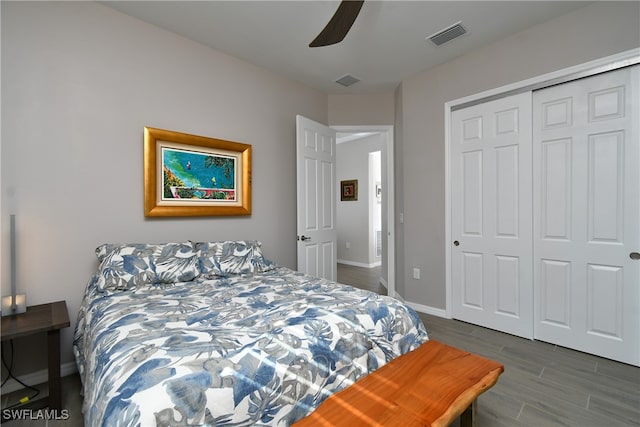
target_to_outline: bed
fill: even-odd
[[[73,348],[83,386],[85,426],[93,426],[290,425],[311,413],[329,396],[345,388],[395,358],[415,349],[428,340],[424,326],[414,310],[395,299],[300,273],[274,264],[263,256],[260,243],[255,241],[103,245],[95,249],[100,266],[87,285],[78,315]]]

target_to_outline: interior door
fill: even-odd
[[[336,132],[327,126],[298,115],[296,119],[297,135],[297,267],[299,271],[318,277],[337,281],[337,240],[336,217]]]
[[[534,280],[536,300],[535,321],[535,338],[637,365],[640,357],[640,262],[634,254],[640,252],[640,151],[639,66],[606,73],[538,91],[534,95],[534,215]]]
[[[532,219],[531,172],[531,93],[527,92],[455,111],[451,119],[451,247],[452,313],[455,318],[516,335],[531,338],[533,333],[533,304],[531,223]]]

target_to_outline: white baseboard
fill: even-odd
[[[19,376],[19,380],[28,385],[33,386],[48,382],[48,370],[44,369],[35,372]],[[2,388],[1,392],[2,394],[9,393],[22,389],[24,387],[13,379],[9,379]],[[61,364],[61,377],[63,377],[77,373],[77,367],[75,362],[69,362],[67,363]]]
[[[419,312],[444,318],[451,318],[447,314],[446,310],[438,308],[423,305],[405,301],[405,304]]]
[[[384,288],[388,290],[388,284],[386,280],[382,277],[380,277],[379,282]]]
[[[381,266],[381,261],[379,261],[369,264],[353,261],[337,259],[337,263],[342,264],[358,267],[365,268],[372,268],[376,267]]]

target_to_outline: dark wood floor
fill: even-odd
[[[542,342],[527,340],[455,320],[445,319],[421,313],[421,317],[431,338],[504,363],[505,369],[497,384],[479,397],[478,427],[515,427],[519,426],[542,427],[568,426],[593,427],[640,426],[640,368],[638,368]],[[77,374],[63,378],[63,407],[69,411],[69,419],[64,421],[13,421],[2,424],[9,427],[26,426],[59,426],[82,427],[80,384]],[[379,282],[380,268],[366,269],[338,264],[338,281],[386,295],[386,290]],[[2,407],[23,396],[16,393],[12,396],[3,396]]]
[[[528,340],[459,321],[419,313],[431,338],[500,362],[506,367],[497,384],[479,398],[478,426],[529,426],[533,427],[562,426],[591,427],[640,426],[640,368],[538,341]],[[338,264],[338,281],[362,288],[385,294],[387,290],[379,284],[379,272]]]
[[[386,294],[387,292],[386,288],[380,283],[381,273],[381,267],[367,268],[356,267],[344,264],[338,264],[337,275],[337,281],[344,284],[349,284],[356,287],[381,294]]]

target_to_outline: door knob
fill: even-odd
[[[460,242],[459,244],[459,241],[456,240],[453,242],[454,246],[457,246],[455,247],[459,246]]]
[[[636,252],[631,252],[630,255],[629,255],[632,260],[640,260],[640,253]]]
[[[305,236],[303,235],[298,237],[298,240],[305,241],[311,240],[311,237]]]

